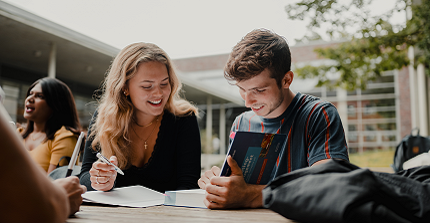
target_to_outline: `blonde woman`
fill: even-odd
[[[198,109],[179,96],[181,84],[172,67],[171,61],[167,54],[156,45],[148,43],[134,43],[122,49],[113,62],[103,85],[103,93],[101,97],[99,108],[92,118],[84,151],[83,165],[80,177],[81,184],[85,185],[88,190],[94,190],[107,191],[117,187],[136,185],[141,185],[160,192],[171,190],[198,188],[197,181],[200,176],[201,163],[200,162],[201,146],[199,130],[196,117]],[[123,170],[124,175],[120,175],[107,164],[97,161],[96,153],[99,151],[113,163]]]

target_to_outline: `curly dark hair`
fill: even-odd
[[[227,80],[232,81],[240,81],[247,80],[259,74],[267,68],[271,72],[271,77],[276,80],[278,87],[281,87],[282,80],[287,72],[291,70],[291,55],[290,50],[285,38],[269,30],[263,29],[258,29],[250,32],[234,47],[230,55],[224,70],[224,75]]]

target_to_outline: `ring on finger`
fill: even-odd
[[[98,170],[97,178],[98,177],[100,177],[100,170]]]
[[[99,184],[101,183],[98,181],[98,177],[96,177],[96,183]]]

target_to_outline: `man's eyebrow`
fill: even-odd
[[[254,87],[248,90],[254,90],[264,88],[268,86],[257,86],[255,87]],[[236,84],[236,86],[243,90],[245,90],[245,89]]]

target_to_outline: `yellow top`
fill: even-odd
[[[61,157],[66,156],[71,157],[78,137],[68,130],[63,126],[55,133],[53,140],[48,140],[42,143],[35,148],[31,151],[29,151],[30,156],[47,172],[50,164],[57,165]],[[24,129],[19,127],[18,132],[23,133]]]

